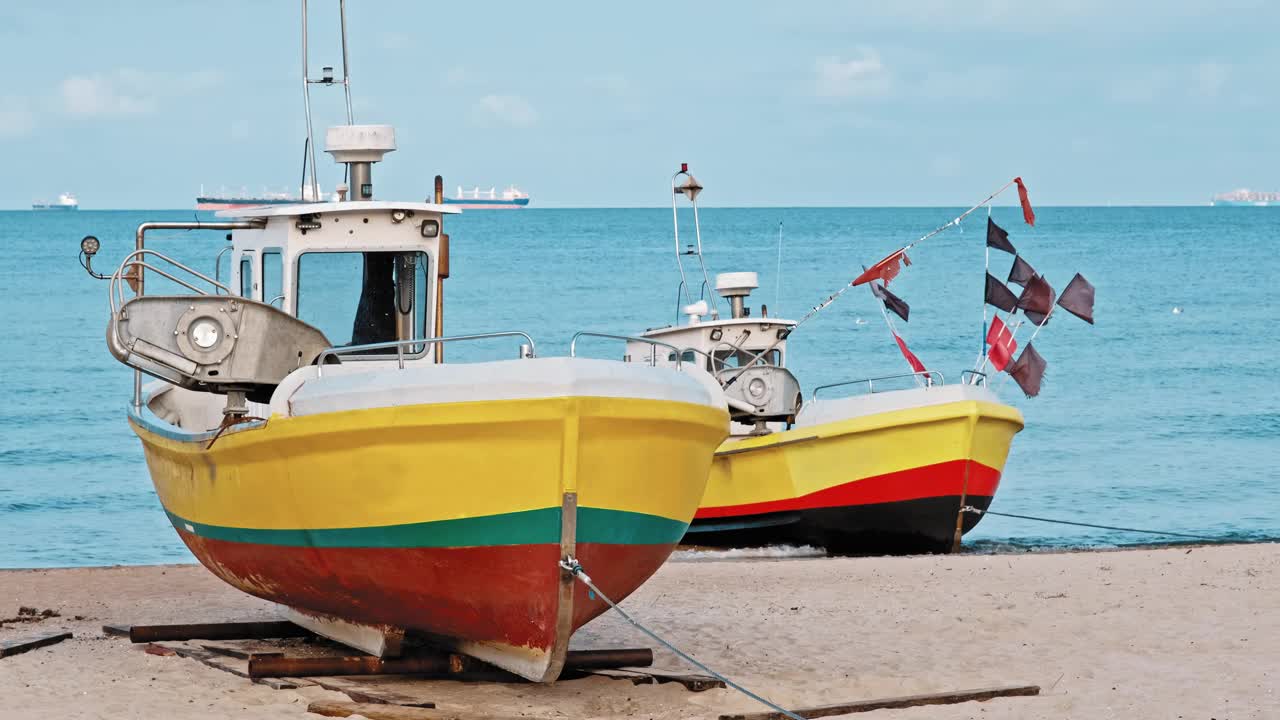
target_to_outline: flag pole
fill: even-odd
[[[986,357],[988,352],[987,341],[987,316],[986,309],[987,305],[986,298],[986,275],[989,275],[990,251],[990,245],[986,242],[984,237],[984,248],[985,254],[984,271],[985,269],[983,287],[984,291],[984,297],[982,303],[982,325],[980,343],[980,356],[975,362],[975,366]],[[989,223],[991,222],[992,208],[989,204],[987,208],[988,213],[987,216]]]
[[[1052,315],[1053,311],[1056,309],[1056,305],[1050,307],[1050,312],[1045,317],[1042,323],[1037,325],[1032,335],[1027,341],[1023,348],[1025,353],[1025,348],[1030,346],[1039,333],[1047,324]],[[998,387],[993,389],[993,391],[1003,386],[1005,380],[1002,378]],[[1018,327],[1020,327],[1022,323],[1020,320]],[[1016,335],[1016,327],[1013,334]]]
[[[877,297],[876,300],[880,308],[887,327],[890,331],[892,336],[896,338],[900,337],[896,330],[896,326],[889,315],[884,301]],[[921,383],[921,381],[914,367],[911,367],[912,373],[918,387]],[[897,340],[895,339],[895,346],[899,351],[901,355],[901,348],[897,346]],[[910,362],[904,355],[904,361],[905,359],[910,367]]]

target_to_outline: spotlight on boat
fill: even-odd
[[[95,255],[100,248],[100,242],[95,236],[89,235],[83,238],[80,245],[81,246],[81,250],[86,256],[91,257]]]
[[[438,221],[434,219],[424,219],[421,225],[421,235],[426,238],[433,238],[439,236],[440,226]]]

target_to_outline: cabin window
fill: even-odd
[[[431,272],[430,259],[424,252],[311,252],[302,254],[298,259],[296,316],[321,330],[334,346],[360,345],[428,337],[431,324],[432,309],[429,305]],[[416,346],[407,349],[406,354],[421,355],[428,347]],[[394,349],[376,353],[394,355]]]
[[[273,248],[261,251],[261,282],[263,290],[261,301],[283,309],[283,267],[281,251]]]
[[[713,372],[726,368],[742,367],[752,362],[753,357],[764,350],[764,348],[743,350],[718,350],[713,353],[714,363]],[[755,361],[754,364],[761,365],[781,365],[781,351],[775,348],[764,354],[760,359]]]
[[[240,257],[239,277],[240,281],[240,296],[246,298],[250,299],[254,298],[253,270],[252,253],[243,253]]]
[[[696,363],[696,352],[693,350],[684,350],[680,355],[680,363]],[[673,351],[668,353],[668,362],[674,364],[676,361],[676,353]]]

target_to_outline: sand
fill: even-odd
[[[950,706],[880,711],[859,717],[947,720],[963,718],[1280,718],[1280,544],[1263,544],[1079,553],[843,559],[732,560],[684,552],[623,604],[638,619],[716,669],[783,704],[801,706],[896,695],[1022,683],[1043,685],[1043,695]],[[184,658],[152,656],[99,630],[103,623],[156,623],[271,618],[270,606],[226,587],[198,566],[0,571],[0,617],[14,616],[19,606],[57,609],[62,617],[0,628],[0,640],[62,627],[75,633],[74,640],[0,660],[0,718],[303,718],[312,699],[348,700],[339,693],[313,688],[276,691]],[[593,677],[549,686],[433,683],[429,691],[440,707],[542,717],[715,717],[721,712],[759,709],[753,702],[727,689],[692,694],[675,685],[643,686]],[[651,645],[617,617],[605,616],[575,635],[577,647]],[[656,665],[679,668],[676,657],[659,651]]]

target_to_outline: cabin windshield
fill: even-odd
[[[753,357],[762,352],[764,348],[734,350],[728,349],[714,351],[712,355],[714,362],[713,372],[727,368],[741,367],[749,364],[764,365],[772,365],[776,366],[781,364],[781,351],[775,348],[753,362]]]
[[[428,337],[430,312],[428,301],[430,259],[424,252],[310,252],[302,254],[298,260],[296,313],[298,318],[320,329],[335,347]]]

